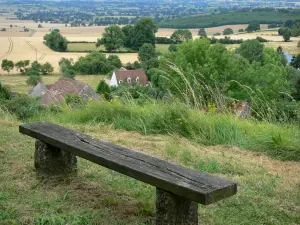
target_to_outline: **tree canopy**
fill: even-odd
[[[191,31],[187,29],[179,29],[175,31],[174,31],[172,35],[171,34],[171,39],[176,43],[180,43],[184,41],[189,40],[193,38],[192,35]]]
[[[103,44],[108,51],[113,51],[119,49],[124,46],[124,42],[125,36],[121,29],[118,25],[112,25],[110,26],[105,28],[105,30],[102,36],[103,36],[102,39],[98,39],[97,43],[96,44],[97,47]]]
[[[44,37],[45,42],[48,47],[55,51],[64,52],[68,49],[67,48],[68,43],[67,39],[60,34],[59,30],[53,30],[50,34],[46,34]]]
[[[232,31],[234,30],[230,28],[226,28],[225,30],[224,28],[223,35],[229,35],[235,33]]]

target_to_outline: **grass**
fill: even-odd
[[[32,87],[27,85],[26,82],[27,76],[23,75],[0,75],[0,80],[2,84],[6,85],[14,92],[24,93],[28,93],[28,90],[32,88]],[[105,78],[105,76],[97,75],[78,75],[77,74],[76,79],[80,81],[88,84],[95,90],[100,81],[100,80]],[[45,84],[52,84],[56,82],[59,79],[60,75],[49,75],[45,76],[42,76],[42,79]]]
[[[39,224],[43,225],[72,224],[111,224],[115,225],[132,224],[136,225],[155,224],[155,188],[79,158],[79,174],[76,178],[61,180],[40,180],[36,179],[33,163],[34,139],[18,134],[18,122],[11,117],[0,121],[0,224]],[[60,123],[60,124],[117,144],[127,147],[198,170],[205,171],[238,182],[238,194],[232,197],[206,207],[200,206],[199,213],[202,224],[296,224],[300,221],[300,217],[299,162],[284,162],[273,160],[263,154],[258,154],[232,147],[204,147],[188,140],[175,135],[142,135],[138,133],[112,129],[112,127],[99,123],[78,124],[74,123]]]
[[[103,45],[97,48],[95,45],[95,43],[69,43],[68,46],[68,51],[76,52],[76,51],[80,52],[87,51],[92,51],[101,50],[105,51],[106,50]],[[168,52],[169,44],[156,44],[156,48],[157,52],[163,53]],[[122,48],[119,50],[123,51],[127,51],[129,49],[125,48]]]
[[[294,54],[300,54],[300,48],[298,47],[297,46],[298,41],[284,42],[280,42],[275,41],[271,42],[268,42],[263,44],[267,47],[271,47],[275,49],[277,49],[280,45],[283,49],[283,51],[293,55]],[[232,44],[228,45],[225,45],[227,49],[235,49],[239,47],[239,44]]]
[[[95,124],[102,123],[113,126],[113,128],[139,132],[144,135],[155,134],[169,134],[181,136],[200,144],[211,146],[223,145],[240,147],[246,149],[257,152],[263,152],[274,158],[282,160],[291,160],[300,161],[300,133],[298,125],[276,124],[278,125],[265,122],[259,122],[252,120],[240,120],[230,115],[223,115],[211,113],[205,114],[196,110],[188,109],[183,105],[172,103],[150,103],[142,106],[127,104],[101,102],[102,103],[89,103],[85,109],[71,110],[66,109],[64,114],[46,116],[47,119],[54,122],[78,124]],[[44,120],[45,116],[42,115],[38,118],[34,118],[34,120]]]

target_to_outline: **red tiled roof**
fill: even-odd
[[[118,82],[118,84],[121,79],[126,85],[127,83],[127,79],[130,78],[131,78],[131,83],[135,83],[138,76],[139,80],[139,84],[144,85],[148,84],[148,80],[146,75],[144,71],[145,70],[117,70],[116,72],[115,70],[116,77]]]

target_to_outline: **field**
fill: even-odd
[[[27,93],[29,89],[33,88],[32,87],[27,85],[26,82],[27,76],[23,75],[0,75],[0,80],[3,84],[8,86],[11,90],[11,91],[21,93]],[[105,76],[95,75],[77,75],[76,78],[78,80],[88,84],[95,90],[101,79],[105,79],[106,77]],[[55,83],[60,76],[56,75],[48,75],[46,76],[42,76],[42,80],[46,85]]]
[[[68,46],[68,51],[79,51],[77,52],[86,51],[92,51],[101,50],[105,50],[104,46],[101,46],[97,48],[95,45],[95,43],[69,43]],[[163,53],[168,52],[169,44],[156,44],[156,51],[159,52]],[[129,50],[125,48],[122,48],[119,50],[124,51]]]
[[[20,60],[31,60],[31,62],[37,60],[42,63],[49,62],[54,66],[54,73],[58,73],[59,69],[58,62],[62,57],[74,59],[76,61],[79,57],[87,55],[86,53],[74,52],[59,53],[53,51],[43,44],[43,36],[48,33],[52,29],[58,28],[65,37],[70,41],[79,41],[96,42],[97,40],[103,34],[105,28],[104,26],[92,27],[67,27],[63,24],[42,23],[43,28],[37,28],[38,24],[32,21],[6,20],[6,15],[0,17],[0,28],[3,27],[7,28],[7,32],[0,32],[0,61],[4,59],[8,59],[16,62]],[[232,39],[238,38],[249,39],[255,38],[257,36],[261,36],[269,40],[276,41],[276,43],[269,44],[275,47],[275,46],[284,45],[289,53],[296,53],[299,51],[293,46],[299,38],[292,38],[293,42],[286,44],[282,42],[282,37],[278,36],[275,31],[263,31],[258,33],[248,34],[237,34],[231,35]],[[209,28],[206,29],[207,34],[211,35],[218,32],[222,33],[225,28],[231,27],[236,33],[238,29],[244,29],[246,25],[237,24],[237,25],[222,26]],[[96,50],[94,43],[87,43],[83,44],[79,44],[70,44],[69,50],[73,51]],[[123,53],[118,55],[123,63],[133,62],[137,60],[137,53]],[[176,29],[159,28],[156,36],[169,37]],[[163,45],[157,44],[157,52],[168,52],[168,45]],[[198,29],[190,29],[195,39],[198,34]],[[23,32],[24,27],[30,29],[30,32]],[[0,67],[0,74],[7,74],[1,68]],[[15,75],[18,71],[14,70],[10,72]],[[266,25],[261,25],[261,29],[266,29]],[[98,49],[104,50],[103,46]],[[9,27],[13,24],[13,28]]]

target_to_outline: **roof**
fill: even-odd
[[[37,84],[33,89],[29,91],[29,94],[31,94],[31,96],[38,97],[42,97],[47,91],[48,90],[46,86],[41,82]]]
[[[130,78],[131,78],[132,81],[135,81],[138,76],[139,80],[139,84],[145,85],[148,84],[148,80],[146,75],[144,71],[145,70],[119,70],[115,71],[115,72],[118,83],[121,79],[124,83],[127,83],[127,79]]]
[[[292,58],[294,57],[286,52],[283,52],[284,55],[289,65],[292,61]]]
[[[74,79],[66,78],[59,78],[51,87],[41,99],[41,102],[46,105],[52,104],[58,102],[62,100],[64,100],[64,96],[67,94],[76,94],[82,96],[87,100],[91,98],[95,101],[99,101],[100,99],[99,97],[89,85],[80,82]]]

